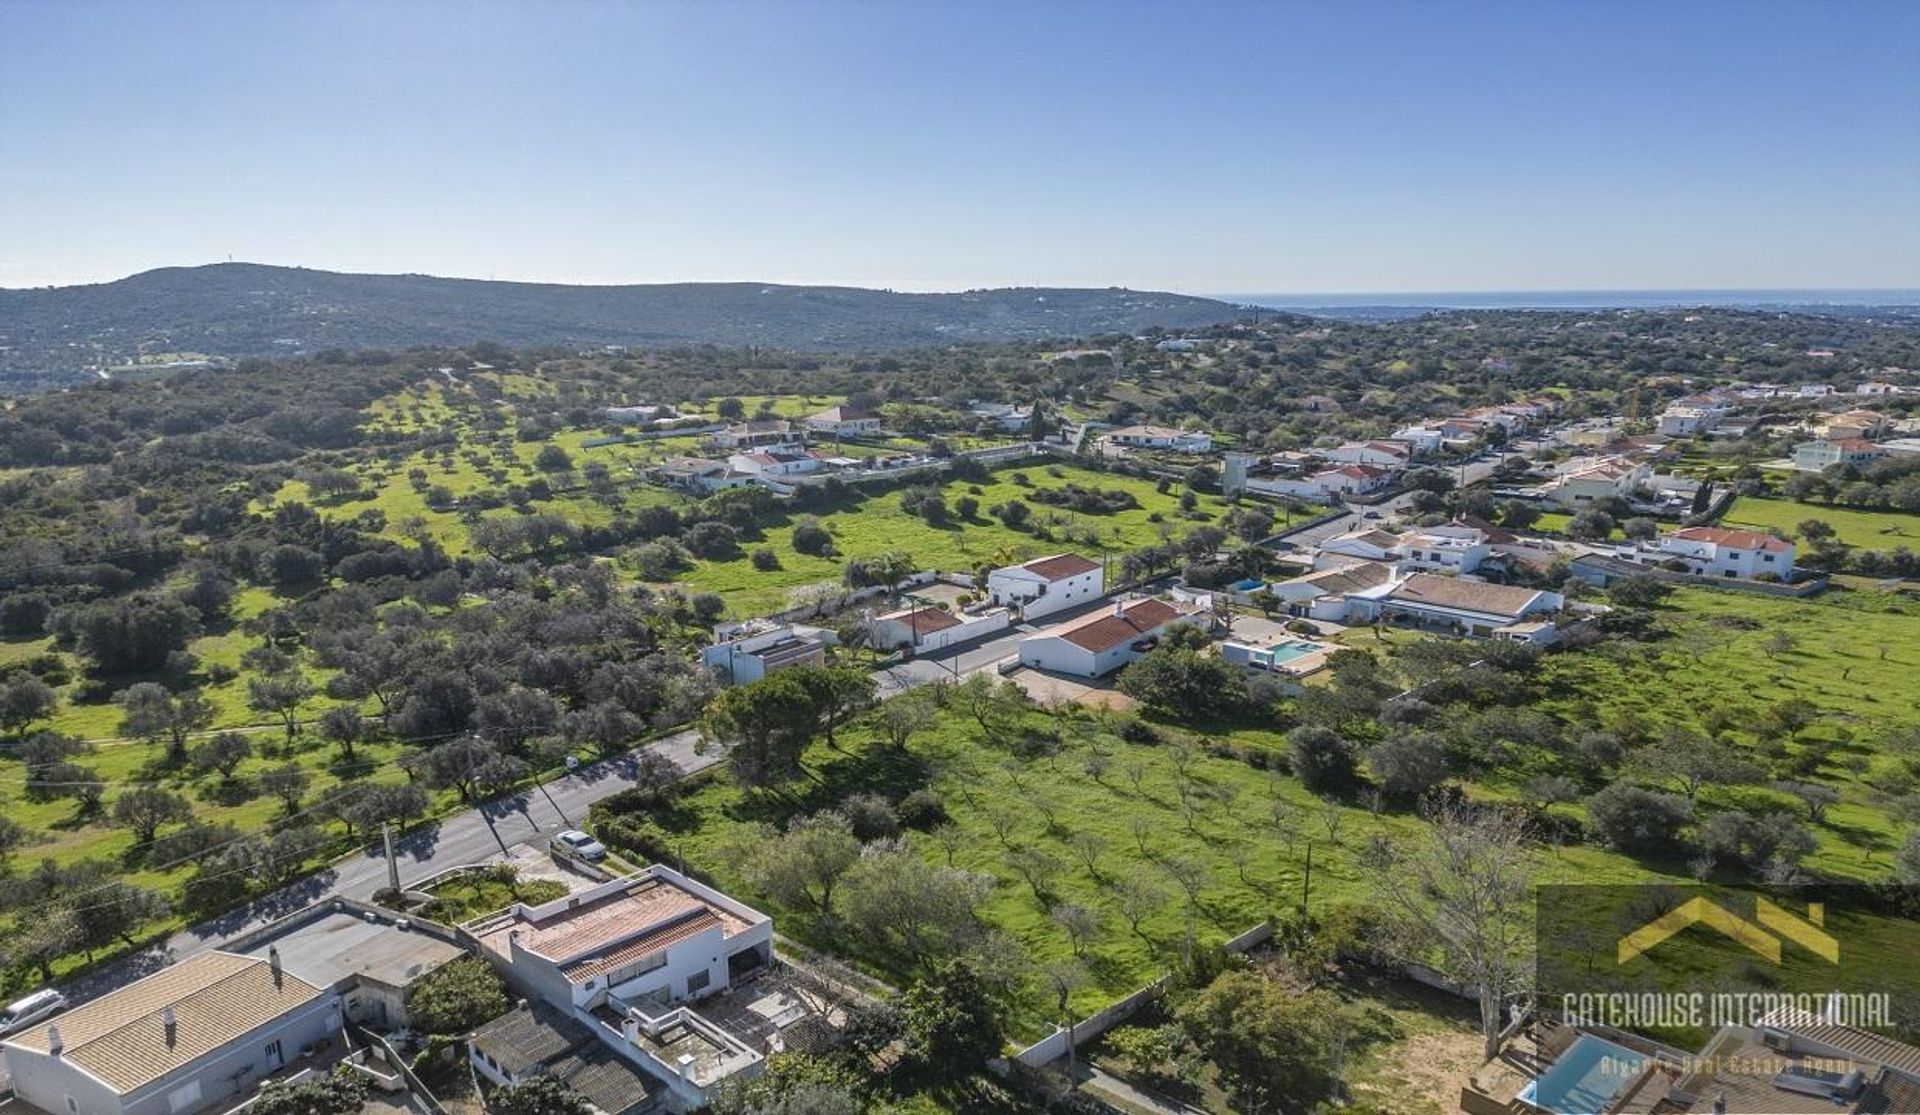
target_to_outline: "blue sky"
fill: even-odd
[[[584,282],[750,279],[935,289],[1014,284],[1119,285],[1205,292],[1920,286],[1920,3],[1594,2],[1237,4],[931,3],[245,3],[0,0],[0,287],[105,280],[157,266],[240,260],[351,270]]]

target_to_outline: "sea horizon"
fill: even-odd
[[[1920,306],[1920,288],[1758,288],[1754,289],[1695,289],[1379,292],[1283,293],[1227,293],[1207,295],[1226,301],[1281,310],[1324,309],[1641,309],[1701,306],[1744,308],[1779,306]]]

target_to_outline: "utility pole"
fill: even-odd
[[[390,822],[382,821],[382,834],[385,854],[387,861],[388,869],[389,887],[397,899],[401,890],[398,866],[393,844]]]

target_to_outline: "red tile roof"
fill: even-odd
[[[1789,544],[1771,535],[1755,531],[1715,527],[1700,526],[1684,528],[1673,532],[1671,536],[1690,541],[1703,542],[1735,549],[1783,552],[1789,548]]]
[[[893,621],[908,625],[916,631],[930,633],[961,625],[964,621],[950,613],[933,607],[921,607],[923,608],[902,610],[880,616],[880,620]]]
[[[1035,559],[1024,563],[1021,567],[1050,581],[1063,580],[1099,569],[1099,564],[1078,554],[1066,553]]]
[[[1107,613],[1088,617],[1056,632],[1060,637],[1087,651],[1097,654],[1145,636],[1182,615],[1181,611],[1166,602],[1150,598],[1133,602],[1124,607],[1122,614]]]

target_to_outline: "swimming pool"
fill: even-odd
[[[1304,640],[1292,640],[1276,644],[1267,650],[1266,655],[1271,665],[1277,666],[1324,649],[1327,645]]]
[[[1257,578],[1248,578],[1234,583],[1228,587],[1237,592],[1244,593],[1250,593],[1265,587],[1265,582]]]
[[[1519,1100],[1556,1115],[1603,1115],[1607,1107],[1644,1069],[1649,1060],[1646,1056],[1591,1034],[1582,1034],[1558,1059],[1520,1093]]]

